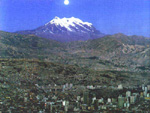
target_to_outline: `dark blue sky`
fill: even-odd
[[[120,32],[129,35],[141,35],[145,36],[150,37],[150,0],[69,0],[70,4],[67,6],[64,5],[64,0],[0,0],[0,30],[2,30],[12,32],[19,30],[23,30],[32,29],[36,28],[48,22],[56,16],[61,17],[71,17],[73,16],[81,19],[81,20],[90,22],[99,30],[104,33],[109,34],[119,33]]]

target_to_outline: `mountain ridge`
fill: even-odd
[[[63,51],[64,47],[64,45],[63,44],[53,40],[49,39],[47,39],[35,36],[36,35],[21,35],[19,34],[6,32],[0,31],[0,58],[36,58],[40,57],[39,58],[44,56],[44,59],[47,55],[51,54],[55,56],[56,55],[55,52],[56,50],[60,51],[59,50]]]
[[[59,42],[49,39],[38,37],[34,35],[23,35],[5,32],[0,32],[0,57],[3,58],[35,58],[42,59],[47,61],[58,62],[64,64],[78,65],[82,67],[86,67],[98,70],[112,70],[110,69],[117,70],[128,70],[132,71],[136,70],[137,72],[138,67],[145,66],[145,69],[149,69],[150,65],[150,39],[145,38],[140,36],[129,36],[122,34],[107,35],[101,38],[90,40],[92,39],[85,41],[78,41],[63,43]]]
[[[49,22],[44,25],[37,28],[33,30],[18,31],[14,33],[23,34],[34,34],[34,35],[46,38],[55,40],[61,42],[66,42],[82,40],[84,41],[90,39],[94,39],[105,36],[104,35],[104,34],[97,30],[91,23],[87,22],[83,22],[83,21],[79,19],[74,17],[68,18],[62,18],[56,17]]]

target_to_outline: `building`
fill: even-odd
[[[111,103],[111,98],[108,98],[107,101],[109,103]]]
[[[123,108],[125,100],[124,97],[120,96],[118,98],[118,106],[119,108]]]
[[[131,107],[130,106],[130,104],[131,103],[128,102],[124,103],[124,107],[127,108]]]
[[[96,97],[93,97],[92,99],[92,103],[94,103],[96,101]]]
[[[147,92],[147,97],[150,97],[150,94],[148,93]]]
[[[112,97],[112,102],[113,104],[117,103],[117,99],[113,98]]]
[[[131,91],[127,91],[126,93],[126,97],[130,97],[131,95]]]
[[[149,88],[145,87],[144,94],[145,98],[147,95],[148,89]]]
[[[121,83],[119,86],[118,84],[118,89],[121,90],[123,89],[123,87]]]
[[[77,96],[77,101],[80,101],[81,99],[81,97],[79,96]]]
[[[102,98],[98,100],[98,103],[103,103],[104,101],[104,99]]]
[[[150,97],[146,97],[143,99],[148,100],[150,101]]]
[[[130,103],[133,104],[135,103],[136,99],[136,97],[134,96],[130,96]]]
[[[89,92],[85,91],[87,92],[83,92],[83,103],[88,105],[89,103]]]
[[[145,85],[143,83],[142,85],[142,89],[144,92],[145,88]]]
[[[148,91],[150,91],[150,85],[147,85]]]

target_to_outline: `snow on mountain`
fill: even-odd
[[[92,24],[87,22],[83,22],[83,21],[77,18],[72,17],[70,18],[64,18],[60,19],[59,17],[55,17],[55,18],[46,24],[45,25],[51,24],[55,24],[57,26],[61,25],[59,26],[64,27],[65,27],[67,30],[72,31],[71,27],[70,26],[74,27],[78,29],[76,26],[77,25],[78,25],[88,30],[90,30],[86,28],[82,25],[88,25],[86,26],[92,27]]]
[[[95,28],[92,24],[92,23],[87,22],[83,22],[83,21],[79,19],[74,17],[68,18],[62,18],[56,17],[44,25],[37,28],[37,29],[32,30],[20,31],[16,33],[23,34],[33,34],[41,37],[48,38],[58,41],[62,42],[66,42],[82,40],[84,41],[85,40],[99,38],[105,35],[103,34]]]

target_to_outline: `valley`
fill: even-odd
[[[73,17],[69,19],[67,18],[59,19],[61,18],[55,18],[48,23],[34,30],[19,31],[14,33],[0,31],[0,93],[0,111],[9,112],[27,112],[52,113],[56,112],[65,113],[65,112],[72,113],[90,113],[99,111],[108,112],[110,111],[115,113],[124,111],[129,112],[146,110],[144,111],[149,111],[148,102],[149,104],[150,80],[150,39],[146,37],[134,35],[130,36],[120,33],[112,35],[106,35],[96,30],[94,26],[90,23],[84,22]],[[141,104],[136,104],[137,101]],[[143,105],[143,107],[139,106]]]

